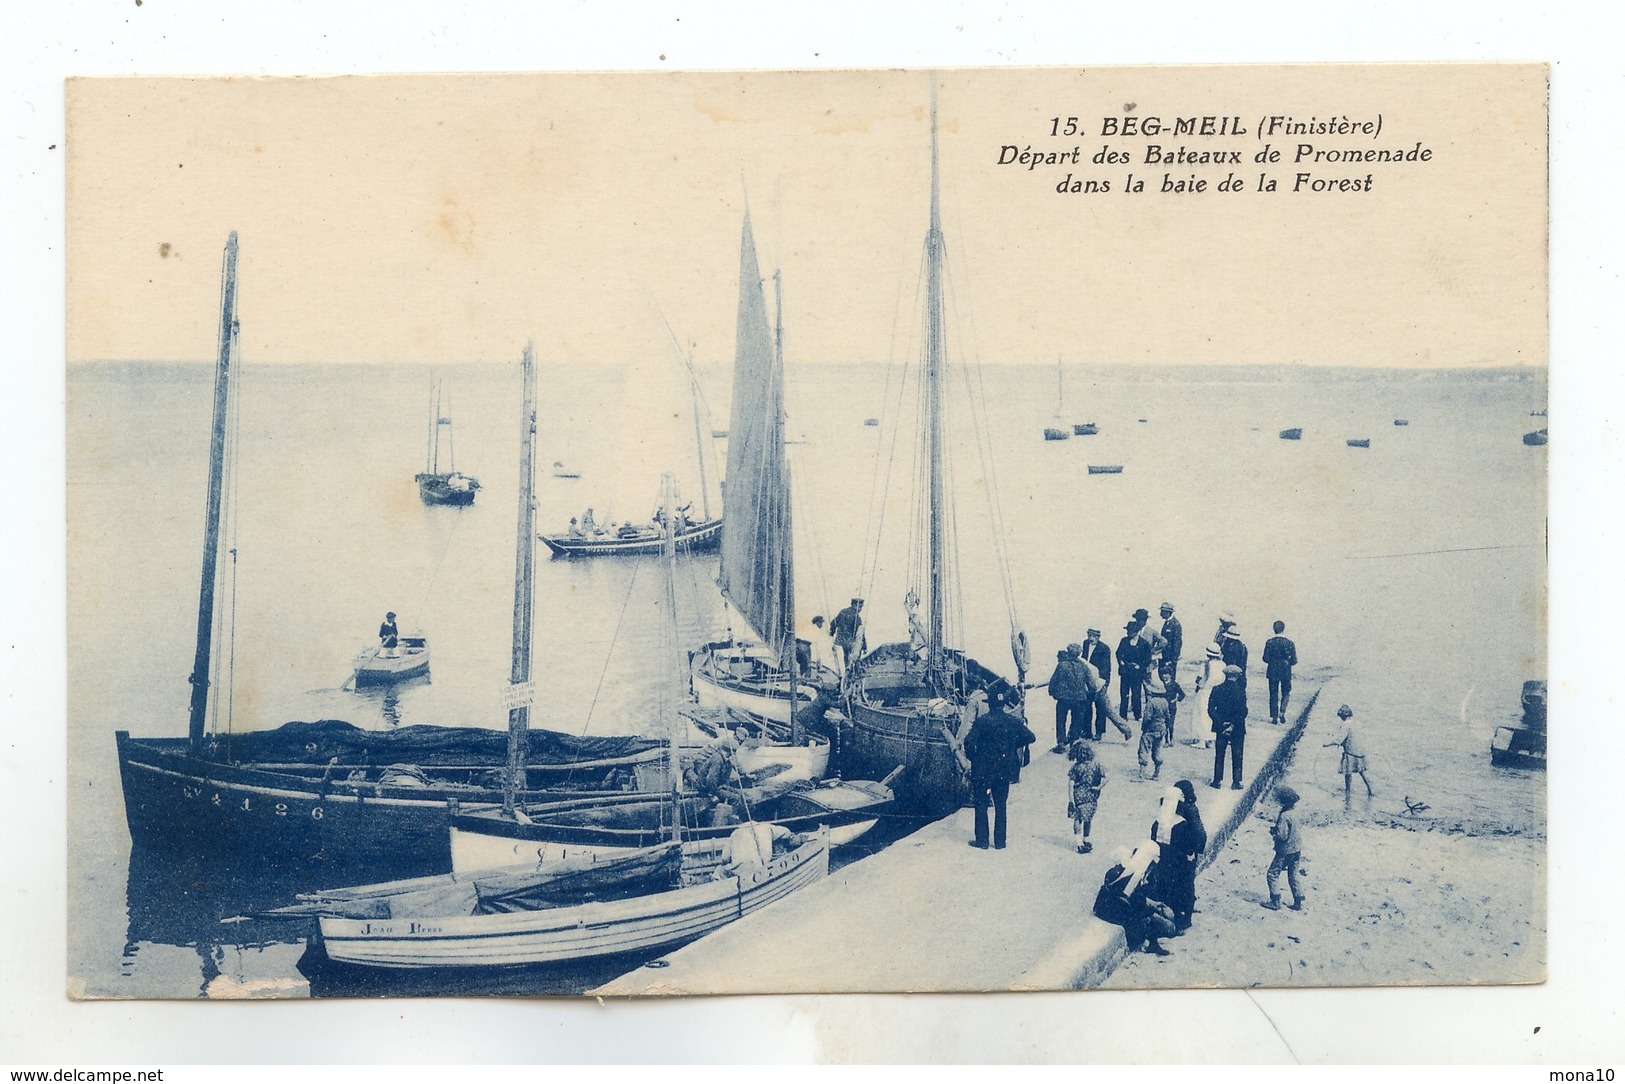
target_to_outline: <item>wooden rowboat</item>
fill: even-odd
[[[828,875],[829,833],[822,831],[783,854],[765,856],[745,851],[758,825],[744,825],[728,839],[683,843],[676,883],[664,890],[560,906],[532,905],[522,893],[509,894],[505,903],[514,910],[488,910],[475,901],[471,914],[466,894],[453,895],[442,907],[424,907],[413,917],[375,919],[326,916],[319,918],[319,936],[328,960],[338,964],[395,969],[473,969],[561,963],[669,948],[686,943],[771,904]]]

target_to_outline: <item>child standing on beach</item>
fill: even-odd
[[[1270,899],[1261,906],[1271,910],[1280,910],[1281,898],[1275,881],[1282,871],[1286,872],[1288,884],[1293,896],[1292,910],[1303,911],[1303,898],[1298,877],[1298,869],[1301,856],[1301,834],[1295,809],[1300,797],[1292,787],[1283,785],[1275,788],[1275,797],[1281,808],[1271,832],[1274,843],[1274,856],[1265,877]]]
[[[1088,839],[1093,817],[1097,809],[1100,791],[1106,780],[1104,770],[1096,760],[1091,743],[1081,738],[1072,742],[1067,756],[1073,762],[1069,772],[1071,795],[1068,811],[1072,821],[1077,853],[1086,854],[1093,849]]]
[[[1323,748],[1342,746],[1342,754],[1340,771],[1344,778],[1345,798],[1349,795],[1351,788],[1352,776],[1358,773],[1367,790],[1368,797],[1375,794],[1366,773],[1366,759],[1363,749],[1349,722],[1353,714],[1352,709],[1344,703],[1337,711],[1337,715],[1344,722],[1346,729],[1344,736],[1341,740],[1323,744]]]

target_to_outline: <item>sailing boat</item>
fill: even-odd
[[[689,678],[701,707],[730,709],[794,729],[794,714],[817,697],[817,685],[800,677],[796,654],[793,542],[789,464],[786,457],[781,305],[773,328],[769,328],[749,214],[742,227],[733,401],[726,477],[730,529],[722,544],[720,583],[725,600],[745,623],[756,642],[744,644],[733,639],[706,644],[691,655]],[[811,746],[821,760],[808,775],[821,776],[830,751],[826,742]],[[838,686],[838,674],[821,675]]]
[[[908,642],[883,644],[861,658],[848,682],[847,727],[842,730],[840,766],[844,774],[876,777],[900,770],[894,784],[899,806],[930,815],[944,815],[968,801],[968,763],[960,747],[976,715],[981,693],[1010,686],[989,668],[944,643],[944,625],[948,610],[947,585],[955,580],[948,529],[954,517],[945,492],[947,447],[944,431],[945,352],[944,240],[940,222],[935,90],[932,105],[930,216],[924,251],[925,297],[922,333],[922,415],[919,461],[926,466],[925,493],[916,495],[916,537],[924,537],[924,560],[911,577],[926,581],[911,588],[905,601],[912,636]],[[1021,683],[1028,661],[1025,635],[1016,629],[1010,637]],[[1006,599],[1014,627],[1013,594],[1006,584]]]
[[[1057,381],[1058,397],[1055,418],[1059,422],[1064,416],[1064,371],[1062,361],[1058,356],[1057,365]],[[1073,433],[1063,426],[1045,427],[1043,435],[1046,441],[1063,441],[1069,439]]]
[[[304,904],[322,913],[318,921],[321,949],[330,963],[378,967],[467,969],[559,963],[665,948],[688,942],[822,879],[828,872],[829,830],[797,837],[783,827],[753,822],[734,827],[725,839],[684,840],[682,817],[671,818],[667,842],[629,852],[550,855],[532,850],[522,865],[356,888],[313,895]],[[676,510],[671,475],[665,476],[665,593],[669,608],[675,607]],[[681,719],[673,702],[668,707],[671,810],[682,809],[678,766]],[[668,654],[675,670],[675,619]],[[591,876],[585,895],[578,886],[583,876]]]
[[[501,802],[504,790],[487,779],[508,761],[509,736],[496,729],[416,725],[370,732],[341,721],[291,722],[268,732],[210,733],[208,705],[215,660],[213,646],[220,532],[227,482],[225,464],[238,337],[236,263],[238,244],[233,232],[225,248],[196,650],[186,737],[138,738],[117,730],[116,743],[128,827],[133,841],[158,853],[224,857],[297,871],[324,862],[348,868],[446,868],[450,861],[448,832],[451,809],[457,802]],[[530,770],[519,782],[525,788],[531,778],[566,777],[580,790],[616,791],[638,762],[661,755],[656,742],[645,738],[579,738],[547,731],[531,731],[524,737]],[[568,790],[524,790],[525,800],[568,796]]]
[[[431,408],[429,433],[427,442],[425,471],[415,475],[421,498],[425,504],[464,506],[472,505],[476,491],[481,487],[479,481],[456,470],[455,465],[452,420],[443,410],[443,387],[438,381],[431,386],[430,404]],[[443,429],[446,435],[447,470],[442,472],[440,468],[441,434]]]

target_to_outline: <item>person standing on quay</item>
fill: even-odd
[[[1125,627],[1125,636],[1121,639],[1116,652],[1119,672],[1120,692],[1119,715],[1126,719],[1131,716],[1137,720],[1141,719],[1143,703],[1143,685],[1150,662],[1152,651],[1148,641],[1140,637],[1137,623],[1131,620]]]
[[[1089,837],[1093,817],[1097,811],[1100,792],[1106,781],[1105,771],[1099,763],[1089,742],[1081,738],[1072,742],[1068,754],[1072,764],[1068,774],[1070,785],[1070,797],[1068,812],[1071,818],[1077,854],[1091,853],[1092,847]]]
[[[1174,913],[1176,935],[1190,928],[1194,911],[1197,868],[1207,844],[1207,836],[1196,801],[1196,791],[1189,779],[1181,779],[1166,793],[1156,821],[1152,827],[1152,837],[1161,847],[1161,883],[1158,894]]]
[[[1094,693],[1103,689],[1108,702],[1112,671],[1112,653],[1109,647],[1101,641],[1101,631],[1096,628],[1089,628],[1081,653],[1082,661],[1093,669],[1095,680],[1083,722],[1083,735],[1097,741],[1104,737],[1107,719],[1104,705],[1100,703]]]
[[[1284,635],[1285,623],[1277,619],[1273,626],[1274,636],[1267,641],[1262,655],[1268,681],[1271,724],[1281,724],[1285,722],[1292,685],[1292,670],[1298,663],[1294,642]]]
[[[1239,681],[1240,668],[1232,664],[1224,667],[1225,680],[1211,691],[1208,703],[1208,711],[1214,736],[1215,756],[1211,788],[1221,788],[1226,750],[1230,752],[1232,775],[1232,789],[1240,790],[1244,756],[1246,708],[1244,688]]]
[[[1247,680],[1246,672],[1249,654],[1246,644],[1241,640],[1238,628],[1233,623],[1225,632],[1220,642],[1221,657],[1226,666],[1237,666],[1240,675],[1235,679],[1244,697]]]
[[[1018,777],[1022,751],[1038,739],[1019,718],[1006,711],[1008,691],[996,687],[989,692],[989,711],[976,720],[962,746],[970,762],[970,779],[975,815],[975,837],[968,845],[985,850],[989,845],[988,809],[990,804],[994,811],[992,846],[996,849],[1005,849],[1007,836],[1006,806],[1010,784]]]
[[[1071,740],[1079,736],[1087,725],[1091,706],[1090,691],[1082,670],[1081,645],[1073,644],[1057,652],[1057,663],[1048,684],[1049,693],[1055,700],[1055,744],[1051,751],[1055,753],[1063,753]]]
[[[1163,641],[1162,664],[1165,684],[1171,677],[1177,680],[1177,669],[1182,653],[1183,637],[1181,624],[1174,614],[1174,606],[1165,600],[1160,607],[1160,615],[1163,619],[1161,635]]]
[[[1291,910],[1303,911],[1303,898],[1298,877],[1302,846],[1300,829],[1295,808],[1300,796],[1292,787],[1283,785],[1276,788],[1275,797],[1281,808],[1271,833],[1274,844],[1274,856],[1265,875],[1270,899],[1260,905],[1267,909],[1280,910],[1281,897],[1276,885],[1276,879],[1284,870],[1293,898]]]
[[[1162,748],[1168,733],[1168,690],[1157,675],[1151,674],[1146,683],[1147,698],[1142,722],[1138,758],[1141,779],[1158,779],[1162,763]]]

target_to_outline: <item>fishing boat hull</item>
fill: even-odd
[[[185,738],[132,738],[122,730],[115,737],[128,828],[133,841],[158,853],[180,853],[267,867],[443,871],[450,863],[449,827],[457,805],[501,803],[502,791],[492,778],[507,763],[504,732],[439,727],[410,727],[388,732],[366,732],[342,723],[290,724],[284,747],[260,759],[244,753],[260,735],[243,735],[230,745],[218,741],[202,756],[192,756]],[[628,779],[639,757],[661,755],[645,742],[590,747],[596,751],[625,754],[574,764],[547,764],[555,735],[531,732],[532,776],[567,775],[575,792],[610,789],[612,772]],[[530,788],[524,801],[559,800],[562,791]],[[421,768],[400,770],[408,757]]]
[[[463,874],[526,862],[555,861],[585,854],[609,855],[653,846],[671,837],[671,798],[643,794],[526,806],[526,820],[520,821],[493,808],[464,811],[453,819],[450,836],[452,870]],[[798,833],[828,829],[831,846],[839,846],[863,836],[891,807],[896,797],[889,787],[869,780],[845,781],[836,780],[745,803],[753,820],[778,825]],[[739,826],[738,819],[716,824],[705,824],[712,800],[691,795],[683,799],[684,838],[698,841],[725,839]]]
[[[1046,428],[1043,433],[1045,441],[1063,441],[1069,439],[1071,435],[1068,431],[1058,428]]]
[[[896,808],[913,815],[943,816],[967,804],[970,798],[967,768],[957,747],[960,734],[968,732],[970,707],[964,701],[971,693],[1002,683],[997,676],[978,663],[955,652],[945,652],[954,698],[939,697],[923,685],[923,667],[914,660],[910,644],[888,644],[876,649],[862,661],[850,695],[839,747],[838,771],[848,778],[887,778],[896,795]]]
[[[1088,474],[1095,475],[1120,474],[1124,469],[1122,465],[1088,465],[1087,470]]]
[[[809,682],[798,680],[792,683],[787,676],[758,650],[730,641],[709,643],[690,653],[690,673],[692,690],[701,707],[708,709],[725,709],[788,726],[795,712],[811,703],[817,695],[817,688]],[[794,684],[794,701],[790,696]]]
[[[427,676],[430,668],[430,654],[426,639],[420,636],[402,636],[395,654],[379,649],[357,655],[352,682],[358,687],[367,687],[388,685]]]
[[[1074,435],[1083,436],[1097,435],[1099,431],[1098,425],[1094,423],[1076,423],[1072,426]]]
[[[1345,441],[1347,446],[1353,448],[1370,448],[1370,438],[1352,438]]]
[[[1280,439],[1292,441],[1301,440],[1303,431],[1301,428],[1294,427],[1294,428],[1283,429],[1279,434]]]
[[[1548,442],[1548,430],[1542,429],[1525,434],[1522,439],[1524,444],[1528,446],[1545,446]]]
[[[421,499],[425,504],[436,505],[463,506],[471,505],[480,486],[478,480],[458,473],[446,474],[421,473],[415,476]]]
[[[658,530],[638,532],[628,537],[608,534],[573,536],[568,534],[539,536],[555,557],[653,556],[662,553],[663,540]],[[714,550],[721,542],[723,521],[720,517],[691,525],[676,535],[676,548],[680,551],[696,552]]]
[[[327,959],[344,965],[401,969],[472,969],[552,964],[665,949],[689,942],[772,904],[828,876],[828,837],[821,835],[782,855],[733,875],[633,898],[530,911],[448,917],[380,920],[321,918],[319,934]]]

